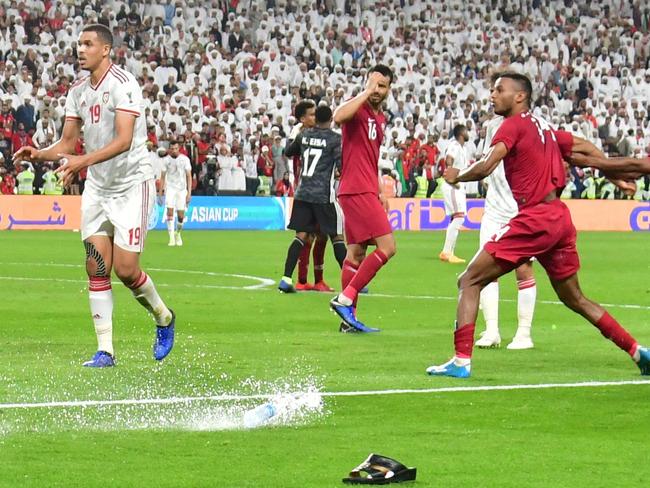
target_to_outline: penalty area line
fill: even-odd
[[[523,384],[445,387],[420,389],[398,389],[330,392],[321,392],[320,395],[324,397],[353,397],[399,395],[414,394],[433,394],[496,391],[531,390],[579,388],[589,388],[650,385],[650,380],[625,380],[623,381],[596,381],[568,383]],[[224,394],[219,395],[141,399],[103,400],[82,400],[27,403],[10,403],[0,404],[0,410],[45,408],[94,407],[125,405],[155,405],[176,404],[211,401],[233,401],[264,400],[272,398],[278,394],[262,394],[246,395]],[[311,391],[307,392],[293,392],[288,394],[318,393]]]

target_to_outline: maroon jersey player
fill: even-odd
[[[395,242],[387,215],[387,202],[381,192],[378,168],[379,155],[386,125],[386,118],[382,111],[381,106],[388,95],[394,74],[387,66],[377,65],[370,70],[365,90],[337,108],[334,114],[334,121],[342,127],[342,166],[338,197],[344,216],[347,253],[341,276],[342,292],[330,302],[331,308],[343,319],[342,332],[374,332],[378,330],[367,327],[356,319],[356,302],[358,294],[372,279],[379,270],[395,253]],[[366,256],[369,244],[377,247],[370,255]]]
[[[545,270],[558,297],[570,309],[581,315],[599,329],[602,334],[631,356],[645,376],[650,374],[650,350],[641,346],[604,308],[583,295],[578,280],[579,259],[576,247],[576,232],[568,208],[559,198],[565,179],[563,158],[570,160],[572,153],[599,156],[599,150],[595,146],[564,131],[554,131],[545,121],[534,116],[529,112],[532,93],[531,81],[525,76],[515,73],[502,73],[496,76],[491,98],[496,113],[506,118],[496,134],[487,156],[480,162],[461,172],[455,169],[447,169],[445,179],[450,183],[480,180],[492,172],[503,159],[505,173],[520,211],[508,224],[501,228],[474,258],[459,279],[459,299],[454,337],[456,355],[447,363],[427,368],[428,374],[461,377],[470,376],[470,363],[480,291],[486,285],[535,256]],[[622,165],[600,159],[601,169],[626,170]]]

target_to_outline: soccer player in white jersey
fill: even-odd
[[[190,159],[185,155],[180,153],[180,146],[178,141],[173,141],[169,147],[168,156],[165,158],[162,170],[161,181],[159,192],[159,197],[162,197],[162,193],[164,188],[167,225],[169,236],[169,246],[183,246],[181,235],[186,210],[191,198],[192,177]],[[176,210],[178,221],[176,229],[174,227],[175,221],[174,214],[174,210]]]
[[[443,249],[439,256],[440,260],[455,264],[466,262],[454,254],[457,238],[465,217],[466,211],[466,197],[464,183],[459,183],[453,186],[445,182],[442,182],[443,197],[446,215],[450,216],[451,220],[447,228],[445,241]],[[446,166],[464,170],[469,164],[467,154],[464,147],[464,143],[469,139],[467,128],[463,125],[459,124],[453,128],[453,135],[454,139],[447,147],[445,153]]]
[[[153,352],[155,360],[162,360],[173,348],[175,315],[161,299],[151,279],[139,266],[139,258],[142,251],[155,195],[153,172],[146,148],[146,133],[142,91],[134,76],[112,64],[110,58],[113,40],[110,30],[104,25],[92,24],[83,28],[79,35],[77,48],[80,67],[90,72],[89,76],[81,77],[70,87],[65,106],[65,121],[61,138],[51,146],[40,150],[30,147],[23,148],[14,155],[15,161],[47,161],[61,159],[62,166],[57,170],[66,186],[70,184],[75,175],[84,168],[88,168],[87,179],[81,205],[81,231],[86,253],[86,268],[89,279],[90,308],[98,341],[98,352],[83,366],[94,367],[109,367],[115,365],[112,337],[113,300],[110,277],[112,268],[118,278],[131,290],[134,296],[153,316],[157,325]],[[73,155],[75,145],[83,129],[87,154]]]
[[[480,249],[512,219],[518,212],[518,208],[506,179],[503,164],[499,164],[495,170],[487,178],[488,187],[480,230]],[[536,298],[536,283],[533,272],[532,262],[528,261],[515,270],[518,288],[518,328],[512,341],[506,348],[511,349],[529,349],[534,347],[531,336],[531,330]],[[475,343],[477,347],[486,348],[499,347],[501,340],[498,322],[499,287],[498,281],[494,281],[481,290],[480,303],[486,325],[486,329]],[[490,148],[493,137],[503,120],[503,116],[496,116],[486,123],[486,139],[484,147]]]

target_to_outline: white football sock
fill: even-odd
[[[137,301],[147,309],[153,316],[158,326],[167,326],[170,324],[172,317],[171,311],[166,306],[159,295],[152,280],[146,273],[142,272],[141,278],[136,283],[132,290],[132,292]]]
[[[337,300],[342,304],[346,306],[352,306],[354,302],[351,298],[346,296],[342,291],[338,296]]]
[[[166,221],[168,233],[171,240],[174,236],[174,219],[172,218]]]
[[[465,217],[457,217],[452,220],[449,225],[446,231],[446,236],[444,245],[443,249],[443,253],[453,255],[459,231],[461,227]]]
[[[469,358],[460,358],[455,356],[453,360],[455,365],[458,366],[465,366],[470,367],[471,363],[471,359]]]
[[[526,337],[530,337],[531,332],[531,328],[534,312],[536,300],[536,286],[534,278],[533,279],[518,282],[519,291],[518,292],[518,328],[515,336]]]
[[[499,304],[499,286],[497,281],[489,283],[481,292],[480,297],[480,304],[483,314],[486,326],[486,334],[493,336],[495,335],[499,335],[498,316]]]
[[[98,343],[98,351],[105,351],[112,355],[114,354],[112,339],[112,323],[113,301],[112,290],[110,286],[110,279],[107,277],[105,282],[99,282],[95,280],[91,286],[95,288],[107,288],[100,291],[89,290],[89,298],[90,308]]]

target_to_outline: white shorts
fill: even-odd
[[[482,218],[480,227],[479,248],[479,252],[483,249],[484,245],[492,239],[504,226],[508,224],[509,220],[497,220],[490,218],[490,216],[484,213]],[[533,256],[530,260],[531,262],[535,260]]]
[[[187,190],[179,190],[171,188],[167,189],[166,187],[165,192],[165,207],[169,209],[169,208],[173,208],[177,211],[185,211],[187,208],[186,204]]]
[[[87,187],[82,195],[81,214],[81,236],[83,240],[95,235],[102,235],[114,238],[114,243],[123,249],[132,252],[142,252],[147,231],[149,218],[154,207],[155,199],[155,187],[154,180],[148,180],[140,184],[136,185],[125,194],[114,196],[102,196],[98,195]]]
[[[456,189],[447,183],[443,183],[442,191],[446,215],[450,216],[454,214],[461,213],[466,214],[466,195],[461,182],[461,189]]]
[[[485,244],[505,225],[507,224],[507,221],[499,221],[491,218],[486,214],[484,213],[481,221],[480,230],[480,237],[479,246],[481,250]]]

